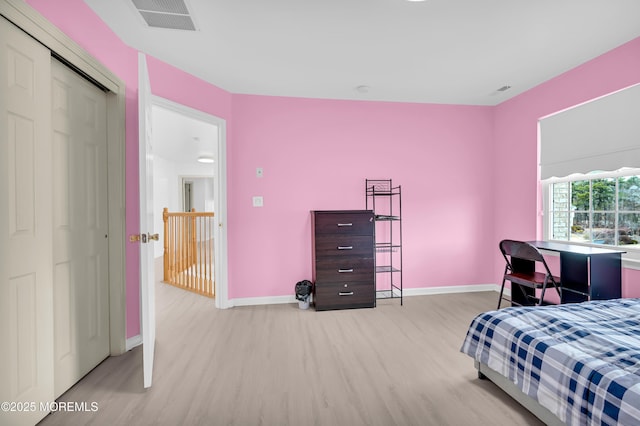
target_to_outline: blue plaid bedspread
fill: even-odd
[[[461,351],[506,377],[528,395],[555,414],[560,420],[569,425],[640,425],[640,299],[618,299],[613,300],[540,307],[516,307],[487,312],[479,315],[472,322],[462,346]]]

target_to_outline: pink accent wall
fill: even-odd
[[[520,95],[497,106],[494,112],[494,151],[495,175],[493,183],[495,201],[494,240],[489,248],[497,247],[502,238],[533,239],[541,236],[541,203],[538,184],[537,122],[539,118],[566,108],[640,82],[640,37],[629,42],[546,82]],[[640,295],[640,271],[625,270],[623,274],[623,296],[632,297]],[[503,261],[496,248],[494,259],[494,282],[499,282],[503,267]]]
[[[486,149],[492,138],[492,108],[484,107],[304,99],[235,95],[233,103],[234,135],[233,186],[229,188],[235,197],[229,231],[233,237],[230,257],[234,277],[230,298],[291,295],[296,281],[311,278],[311,239],[310,210],[365,209],[365,178],[380,179],[392,178],[395,184],[402,184],[403,202],[404,283],[406,287],[425,287],[485,283],[491,278],[490,257],[484,248],[492,236],[492,188],[486,183],[491,181],[491,151]],[[253,195],[264,196],[264,208],[253,208],[251,204]],[[256,178],[255,167],[264,168],[264,178]]]
[[[532,239],[538,234],[537,144],[536,124],[539,117],[640,81],[640,38],[495,107],[344,101],[234,95],[149,56],[148,60],[152,93],[227,120],[227,141],[229,298],[292,295],[295,282],[311,277],[310,209],[364,209],[364,178],[391,178],[403,187],[405,287],[410,288],[497,283],[502,269],[496,243],[504,237]],[[139,233],[137,73],[137,52],[123,43],[82,0],[28,0],[26,1],[126,82],[126,235]],[[137,246],[130,245],[126,252],[127,338],[139,334],[139,255]],[[634,284],[640,277],[640,271],[624,270],[624,295],[640,296]],[[263,195],[264,208],[252,208],[251,196]],[[255,167],[264,168],[264,178],[255,178]]]

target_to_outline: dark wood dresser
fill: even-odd
[[[374,213],[370,210],[341,210],[339,211],[312,211],[314,304],[317,310],[341,309],[375,307],[375,276],[374,235],[375,230]]]

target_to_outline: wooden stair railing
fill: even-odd
[[[214,212],[196,212],[194,208],[189,212],[181,212],[171,213],[165,207],[163,211],[164,231],[164,276],[163,281],[177,287],[210,297],[215,297],[214,264]]]

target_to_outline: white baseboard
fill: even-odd
[[[448,286],[415,288],[404,288],[403,290],[404,296],[416,296],[427,295],[444,294],[463,293],[478,292],[491,291],[500,292],[500,286],[496,284],[478,284],[476,285]]]
[[[233,299],[229,300],[229,304],[233,307],[244,306],[265,305],[276,304],[280,304],[297,303],[297,301],[294,294],[289,296],[282,296],[260,297],[241,298]]]
[[[464,293],[491,291],[500,292],[500,287],[498,284],[479,284],[475,285],[449,286],[414,288],[403,288],[403,296],[407,297],[414,296],[443,294]],[[249,298],[238,298],[229,300],[229,307],[241,306],[298,303],[293,294],[289,296],[255,297]],[[505,287],[505,293],[508,294],[509,289]]]
[[[140,345],[142,345],[142,338],[141,334],[134,336],[127,339],[126,342],[125,346],[125,350],[128,351]]]

